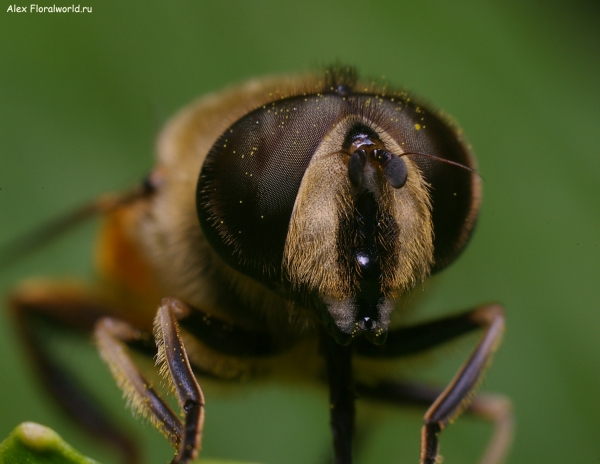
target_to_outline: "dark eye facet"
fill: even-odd
[[[259,280],[269,280],[279,277],[284,247],[291,215],[300,183],[314,152],[340,113],[342,98],[335,95],[325,96],[311,95],[285,99],[270,103],[244,116],[223,133],[210,151],[203,166],[197,189],[197,210],[204,233],[214,249],[226,262],[236,269]]]

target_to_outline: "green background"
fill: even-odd
[[[431,288],[415,318],[432,316],[494,300],[506,305],[509,328],[482,389],[510,395],[516,407],[517,433],[509,463],[583,463],[600,461],[600,339],[599,282],[600,266],[600,10],[596,2],[520,1],[397,2],[259,1],[181,2],[85,0],[81,5],[94,7],[91,14],[7,13],[8,3],[0,8],[0,245],[96,195],[131,185],[151,168],[155,135],[171,114],[199,95],[260,75],[302,71],[337,61],[356,65],[363,75],[379,77],[413,90],[457,118],[477,153],[485,196],[478,229],[465,254]],[[273,463],[322,463],[330,450],[326,393],[297,386],[260,385],[223,397],[208,396],[204,456]],[[51,426],[82,451],[107,463],[114,458],[81,434],[77,427],[64,420],[36,385],[4,311],[0,320],[0,437],[22,421],[33,420]],[[383,408],[361,411],[360,421],[373,426],[358,432],[364,440],[358,463],[418,462],[421,411]],[[132,420],[89,341],[54,339],[61,357],[81,371],[104,403],[143,439],[148,463],[166,463],[172,451],[151,427]],[[16,282],[30,276],[90,275],[94,222],[0,273],[0,290],[4,295]],[[442,435],[442,453],[448,463],[475,462],[492,428],[472,419],[460,419]],[[422,373],[416,363],[409,366],[410,372],[436,383],[446,383],[468,353],[468,345],[437,354]]]

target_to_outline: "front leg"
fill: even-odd
[[[473,400],[476,388],[491,360],[493,354],[499,345],[504,328],[504,311],[499,305],[488,305],[460,314],[410,327],[399,329],[391,333],[386,344],[380,347],[366,344],[358,345],[358,354],[375,358],[386,358],[409,355],[430,349],[479,328],[484,328],[485,332],[469,358],[461,367],[448,386],[441,391],[407,385],[381,384],[374,387],[363,385],[358,386],[359,393],[377,399],[395,402],[427,403],[431,405],[424,417],[424,423],[421,436],[421,464],[436,464],[439,454],[439,435],[446,425],[467,409],[477,416],[493,420],[496,424],[495,434],[482,461],[487,464],[502,462],[511,440],[512,432],[512,417],[510,401],[500,397],[480,397]]]
[[[177,453],[171,462],[175,464],[185,464],[196,458],[201,445],[202,428],[204,419],[204,398],[193,373],[179,333],[177,317],[185,311],[185,305],[174,298],[164,298],[162,302],[155,320],[155,329],[154,334],[158,348],[157,363],[176,394],[184,419],[184,423],[174,414],[136,367],[126,352],[126,344],[136,345],[144,335],[126,323],[110,318],[103,318],[96,326],[95,335],[102,356],[109,366],[113,375],[134,409],[149,417],[151,421],[169,440],[177,449]]]
[[[514,429],[514,420],[511,400],[504,396],[493,394],[482,394],[475,396],[464,412],[466,414],[476,418],[492,422],[494,426],[494,431],[483,456],[480,460],[480,464],[500,464],[504,462],[512,441]],[[358,397],[368,398],[375,401],[402,406],[430,407],[443,392],[442,388],[419,384],[390,381],[386,381],[371,385],[360,383],[355,384]]]
[[[439,434],[449,422],[459,415],[469,404],[476,388],[491,360],[492,356],[499,344],[505,325],[504,314],[502,308],[494,305],[476,309],[470,315],[470,319],[479,326],[486,327],[484,334],[479,343],[469,358],[463,365],[449,384],[425,414],[424,419],[425,423],[422,429],[421,448],[421,464],[435,464],[439,453]]]

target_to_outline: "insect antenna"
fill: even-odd
[[[479,175],[477,171],[471,168],[460,163],[456,162],[443,158],[428,153],[418,152],[405,152],[397,156],[400,157],[414,155],[422,156],[452,165],[466,170]]]
[[[141,185],[120,195],[103,195],[86,204],[70,212],[57,217],[26,233],[0,246],[0,273],[16,262],[24,258],[33,252],[47,245],[57,238],[88,220],[111,211],[122,205],[129,203],[148,194],[150,189],[145,185]]]

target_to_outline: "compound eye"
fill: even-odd
[[[279,278],[290,218],[302,178],[315,151],[339,115],[343,97],[333,95],[312,95],[282,99],[259,108],[242,117],[224,132],[210,150],[202,168],[197,187],[196,205],[199,219],[206,238],[220,257],[236,270],[262,281],[271,281]]]

